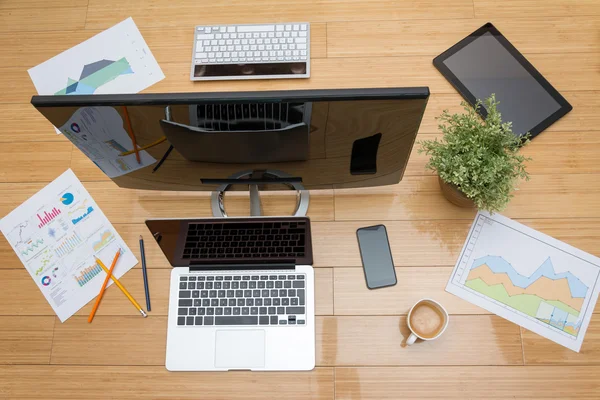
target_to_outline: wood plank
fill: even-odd
[[[420,298],[432,298],[443,304],[450,314],[490,314],[489,312],[446,292],[445,288],[453,268],[449,267],[396,267],[397,284],[384,290],[369,290],[365,283],[364,273],[361,268],[335,268],[334,273],[334,293],[335,315],[406,315],[410,309]]]
[[[381,57],[405,55],[428,55],[434,57],[440,54],[490,20],[478,18],[473,20],[455,19],[431,20],[331,22],[327,24],[328,57]],[[600,43],[594,33],[600,21],[599,17],[573,17],[564,15],[542,19],[529,15],[524,15],[519,18],[492,19],[494,24],[511,42],[521,53],[559,53],[596,52],[600,51]]]
[[[34,9],[40,7],[40,3],[35,0],[3,0],[0,4],[0,10],[21,9]],[[47,0],[49,1],[44,1],[43,5],[46,7],[50,7],[54,8],[61,7],[87,7],[87,0]]]
[[[112,223],[140,223],[149,218],[188,218],[192,215],[196,217],[207,217],[212,215],[210,208],[210,192],[170,192],[138,190],[119,188],[112,182],[85,182],[84,185],[94,199]],[[0,192],[7,193],[10,188],[11,195],[0,198],[0,215],[5,215],[47,184],[43,183],[0,184]],[[265,193],[262,197],[263,208],[266,215],[290,215],[294,208],[295,193],[286,191]],[[332,190],[311,191],[309,215],[313,221],[333,220],[333,195]],[[226,205],[228,213],[232,216],[249,215],[248,197],[236,194],[227,196]]]
[[[14,67],[19,66],[25,68],[33,67],[90,38],[103,31],[95,29],[91,30],[51,31],[42,33],[44,40],[40,40],[39,34],[24,35],[20,32],[8,32],[0,33],[0,48],[4,49],[7,55],[0,60],[0,67]],[[193,25],[179,28],[170,28],[165,36],[165,30],[160,28],[147,28],[141,30],[142,35],[151,50],[159,65],[170,62],[190,63],[193,43]],[[326,58],[326,49],[327,43],[325,23],[313,23],[311,27],[311,58]]]
[[[3,104],[2,107],[3,112],[0,116],[0,122],[3,128],[0,134],[0,143],[29,142],[54,142],[71,143],[62,135],[57,135],[51,123],[44,118],[29,102],[20,104]],[[30,95],[36,94],[33,90]],[[23,123],[26,119],[27,123]]]
[[[437,176],[423,176],[419,177],[406,177],[398,185],[357,189],[335,189],[335,220],[377,219],[394,220],[423,219],[472,219],[475,214],[475,210],[460,208],[453,205],[444,198],[440,191]],[[593,174],[578,174],[576,175],[532,175],[530,181],[522,182],[503,215],[513,218],[575,218],[600,216],[600,204],[597,200],[600,190],[600,176]],[[544,198],[543,203],[539,202],[540,196]],[[563,207],[567,203],[571,207]]]
[[[313,223],[312,229],[313,237],[313,250],[315,257],[315,265],[333,267],[362,267],[356,236],[356,230],[361,227],[384,223],[387,229],[393,257],[396,267],[434,266],[454,266],[467,236],[472,220],[417,220],[403,221],[370,220],[360,221]],[[600,234],[598,230],[600,219],[585,218],[581,219],[517,219],[517,221],[558,239],[589,253],[600,256],[598,245]]]
[[[218,81],[202,82],[202,90],[207,92],[224,91],[286,90],[303,89],[414,86],[429,86],[432,93],[455,93],[454,89],[432,65],[430,56],[401,56],[399,57],[365,58],[338,58],[316,59],[311,62],[311,79],[282,80],[232,81],[225,83]],[[567,57],[558,54],[525,54],[532,63],[559,91],[600,91],[600,79],[595,79],[600,63],[600,55],[596,53],[574,53]],[[25,70],[21,67],[5,67],[0,69],[0,103],[24,103],[29,101],[31,95],[35,90]],[[160,65],[166,78],[145,91],[154,93],[173,92],[198,92],[198,84],[189,80],[189,62],[169,63]]]
[[[229,1],[219,0],[201,4],[192,0],[183,0],[176,3],[148,2],[140,0],[126,2],[97,0],[90,0],[86,24],[86,29],[104,29],[132,15],[139,27],[161,27],[194,26],[200,23],[198,15],[202,15],[201,23],[208,24],[256,23],[297,21],[320,22],[340,21],[414,19],[473,18],[472,0],[450,0],[440,4],[434,0],[408,0],[401,2],[390,0],[379,1],[375,4],[358,0],[310,0],[298,2],[288,0],[278,1],[276,5],[268,0],[257,0],[250,3],[240,0]]]
[[[336,316],[334,317],[320,317],[317,326],[317,363],[321,366],[378,366],[411,365],[509,365],[522,364],[522,352],[518,326],[495,316],[452,316],[446,332],[438,340],[418,343],[408,348],[401,345],[410,334],[404,316]]]
[[[52,344],[54,321],[54,317],[10,317],[2,316],[0,319],[0,364],[48,364],[50,359],[50,352]]]
[[[600,388],[597,378],[600,368],[596,367],[578,367],[560,368],[544,366],[535,367],[529,366],[513,366],[500,368],[492,366],[449,368],[437,367],[355,368],[336,368],[336,399],[387,400],[397,400],[400,394],[403,399],[542,399],[559,398],[568,392],[568,397],[575,399],[597,399]]]
[[[600,92],[588,91],[590,92],[578,92],[561,90],[561,94],[570,102],[573,107],[571,112],[549,127],[539,136],[535,139],[533,143],[537,142],[541,138],[550,135],[550,132],[570,132],[597,131],[600,124],[600,116],[596,111],[596,103]],[[438,123],[434,118],[439,116],[444,109],[448,109],[450,113],[457,113],[462,112],[462,108],[460,104],[463,99],[460,95],[456,94],[432,94],[429,99],[428,104],[418,133],[429,134],[434,134],[439,133]]]
[[[60,141],[62,142],[30,142],[4,143],[2,147],[4,155],[0,158],[0,183],[21,182],[48,182],[54,179],[69,168],[73,145],[69,142]]]
[[[526,15],[534,16],[538,18],[567,15],[570,16],[581,16],[600,15],[600,6],[596,0],[580,0],[576,1],[564,0],[551,0],[547,1],[525,0],[510,0],[499,3],[493,0],[474,0],[474,7],[475,17],[484,19],[504,17],[520,17]]]
[[[54,316],[55,314],[27,272],[22,267],[18,269],[4,269],[0,283],[0,316]],[[166,316],[168,312],[169,290],[171,267],[166,269],[152,268],[148,273],[152,309],[149,316]],[[333,272],[331,268],[317,268],[315,272],[315,315],[333,315]],[[96,315],[101,316],[126,316],[139,317],[139,313],[129,304],[118,288],[111,286],[106,291]],[[141,269],[139,264],[120,279],[123,284],[136,300],[145,307],[145,297]],[[87,318],[93,306],[93,302],[90,302],[74,315]],[[148,257],[148,266],[153,265]]]
[[[590,322],[585,337],[582,347],[579,353],[570,350],[523,328],[521,330],[523,345],[523,352],[526,365],[600,365],[600,319],[595,315]],[[600,309],[597,304],[596,310]]]
[[[447,332],[437,341],[418,343],[418,351],[400,346],[401,342],[407,338],[409,333],[405,323],[405,317],[389,316],[321,316],[316,318],[317,348],[317,366],[374,365],[506,365],[522,363],[522,352],[518,326],[495,316],[453,316]],[[86,317],[73,317],[63,324],[57,324],[55,328],[51,364],[88,365],[164,365],[167,321],[166,316],[151,316],[146,319],[130,316],[99,316],[89,325]],[[112,344],[108,347],[98,347],[97,343],[107,341]],[[365,341],[371,345],[364,346]]]
[[[600,131],[591,131],[589,132],[557,132],[539,136],[522,150],[522,154],[533,159],[527,163],[527,171],[531,174],[579,174],[600,173],[600,161],[597,156],[600,152]],[[439,140],[444,136],[441,134],[419,134],[410,156],[404,176],[412,176],[435,175],[434,171],[424,168],[430,157],[417,151],[421,148],[418,142],[424,140]]]
[[[262,399],[279,399],[302,400],[308,399],[323,400],[333,400],[334,375],[333,368],[318,368],[309,372],[278,372],[260,373],[239,371],[224,373],[171,373],[162,366],[151,367],[145,366],[110,366],[104,367],[84,366],[0,366],[0,392],[7,398],[39,398],[40,387],[53,387],[42,395],[45,400],[84,399],[88,400],[129,397],[139,399],[153,399],[164,397],[183,399],[207,398],[213,400]]]
[[[58,27],[67,26],[71,29],[83,29],[85,21],[87,9],[85,5],[85,0],[78,0],[77,5],[65,7],[59,7],[49,6],[44,3],[38,3],[34,6],[26,8],[8,8],[0,12],[0,32],[28,32],[49,31],[61,29]]]

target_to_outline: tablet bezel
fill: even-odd
[[[476,98],[456,76],[444,63],[444,61],[486,33],[491,33],[499,42],[515,59],[543,88],[560,106],[558,110],[540,122],[529,131],[531,139],[536,136],[555,122],[572,110],[572,106],[541,74],[499,31],[492,23],[489,22],[484,25],[459,42],[438,56],[434,58],[433,64],[461,95],[466,100],[473,106],[476,102]],[[479,113],[484,119],[488,116],[485,107],[480,107]]]

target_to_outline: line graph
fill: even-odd
[[[21,250],[21,254],[24,256],[27,256],[43,247],[44,241],[44,239],[37,239],[35,240],[31,240],[25,244],[24,249]]]
[[[446,291],[575,351],[580,349],[600,291],[600,259],[517,222],[497,214],[491,214],[479,211],[476,216],[447,285]]]
[[[534,271],[531,276],[524,276],[518,273],[510,263],[499,256],[488,256],[474,260],[464,285],[475,291],[566,332],[576,336],[578,329],[577,321],[589,288],[570,272],[556,274],[550,257]]]

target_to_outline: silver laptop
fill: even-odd
[[[304,217],[255,217],[251,218],[190,219],[147,220],[146,224],[173,268],[171,275],[166,356],[166,368],[171,371],[284,370],[312,370],[315,364],[314,280],[310,220]]]

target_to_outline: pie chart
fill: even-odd
[[[73,194],[67,192],[63,194],[60,200],[65,205],[70,205],[74,201],[74,197]]]

